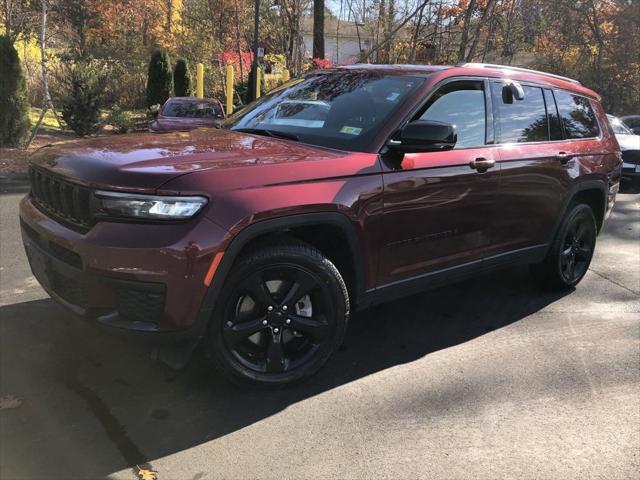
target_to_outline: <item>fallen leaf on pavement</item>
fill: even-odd
[[[157,472],[151,470],[145,469],[143,469],[138,466],[136,466],[138,470],[137,475],[138,476],[140,480],[157,480],[158,476],[157,477]]]

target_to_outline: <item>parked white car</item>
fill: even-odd
[[[609,114],[607,116],[621,149],[623,157],[623,170],[622,174],[624,178],[640,178],[640,135],[634,134],[625,124],[621,119]]]

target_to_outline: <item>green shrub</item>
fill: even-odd
[[[174,90],[176,96],[192,96],[194,92],[189,65],[186,59],[178,59],[173,72]]]
[[[152,55],[149,65],[148,72],[146,92],[146,96],[147,106],[158,104],[162,104],[172,95],[173,79],[173,74],[169,56],[166,50],[156,50]]]
[[[105,67],[97,62],[89,60],[65,64],[57,76],[60,86],[60,90],[56,105],[62,110],[62,117],[68,127],[81,136],[89,135],[98,131],[102,125],[100,110],[104,104],[106,87],[108,80],[108,73]]]
[[[29,107],[25,78],[22,71],[18,54],[11,41],[5,36],[0,36],[0,146],[11,146],[18,147],[23,145],[27,138],[30,130]]]
[[[107,118],[106,123],[113,126],[118,133],[127,133],[134,129],[134,121],[132,113],[130,111],[124,110],[117,105],[115,105],[111,110]]]

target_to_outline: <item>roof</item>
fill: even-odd
[[[455,65],[409,65],[387,64],[356,64],[338,67],[339,69],[356,70],[368,70],[385,71],[397,73],[413,73],[427,75],[442,72],[445,77],[457,75],[466,76],[479,76],[508,79],[525,82],[529,81],[574,92],[600,100],[600,96],[592,90],[584,86],[576,80],[551,73],[506,65],[470,63]]]
[[[340,69],[355,70],[369,70],[407,72],[419,72],[425,74],[427,74],[452,68],[454,66],[442,65],[420,65],[398,64],[377,64],[358,63],[336,67]]]

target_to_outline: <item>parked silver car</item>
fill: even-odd
[[[622,119],[609,114],[607,114],[608,119],[621,149],[623,157],[623,170],[622,174],[624,178],[640,178],[640,135],[635,134],[631,129],[626,126]]]

